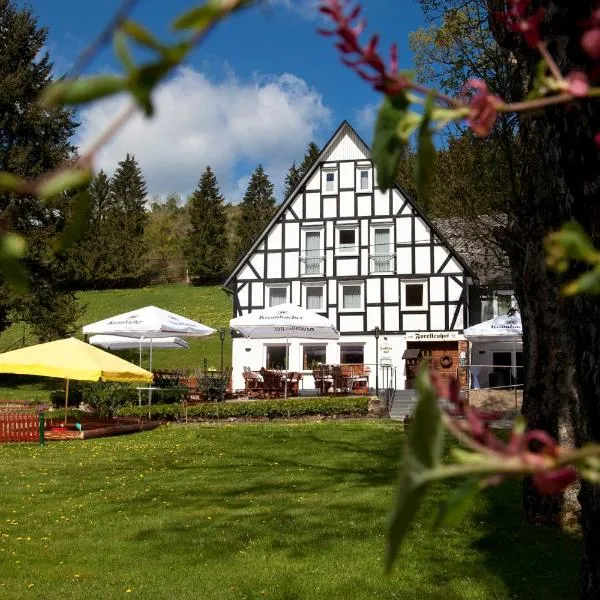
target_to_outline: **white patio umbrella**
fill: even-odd
[[[464,336],[471,342],[505,342],[512,343],[513,351],[511,355],[511,366],[512,375],[516,377],[516,366],[513,361],[512,357],[516,356],[516,348],[518,343],[522,341],[522,326],[520,314],[517,310],[512,310],[508,313],[475,325],[464,330]]]
[[[113,335],[105,335],[99,334],[90,337],[88,341],[92,345],[101,347],[108,350],[114,350],[139,349],[139,362],[141,367],[142,357],[142,349],[156,348],[171,349],[189,349],[189,343],[178,337],[152,338],[135,338]]]
[[[216,330],[210,327],[182,316],[154,306],[149,306],[118,315],[84,326],[83,333],[87,335],[101,334],[122,336],[132,338],[150,340],[149,351],[149,370],[152,371],[152,357],[153,341],[157,338],[166,338],[174,336],[185,337],[203,337],[213,334]],[[151,401],[151,389],[148,396]]]
[[[464,337],[471,341],[521,341],[522,337],[522,327],[520,315],[516,310],[513,313],[502,315],[475,325],[464,330]]]
[[[329,319],[310,310],[290,303],[286,303],[249,313],[230,320],[230,328],[249,338],[286,338],[286,372],[289,359],[289,348],[287,342],[288,338],[328,339],[338,339],[341,335]],[[286,376],[284,396],[287,396],[287,378]]]

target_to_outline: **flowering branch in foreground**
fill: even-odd
[[[528,45],[539,52],[541,60],[532,89],[524,101],[510,104],[492,92],[485,81],[476,78],[467,81],[459,97],[453,98],[413,81],[408,73],[399,71],[397,48],[392,45],[387,62],[378,50],[378,36],[374,34],[365,45],[359,40],[366,27],[360,5],[350,6],[347,0],[323,0],[320,9],[334,26],[320,33],[337,38],[336,46],[344,63],[385,96],[376,122],[373,157],[377,170],[379,187],[385,190],[394,183],[403,148],[416,132],[419,195],[426,199],[427,181],[432,175],[435,150],[431,135],[451,122],[465,122],[477,136],[484,137],[493,132],[499,113],[522,113],[554,105],[566,105],[579,99],[600,96],[600,87],[591,87],[590,80],[600,76],[600,8],[582,26],[581,47],[595,63],[589,73],[575,70],[564,76],[541,38],[540,27],[544,17],[544,9],[532,10],[531,0],[507,0],[507,11],[495,16],[510,29],[521,34]],[[460,396],[458,380],[446,382],[424,368],[417,378],[418,402],[410,427],[398,484],[396,505],[391,525],[386,564],[389,569],[429,486],[434,482],[452,478],[463,478],[467,480],[441,510],[438,523],[458,514],[478,490],[512,478],[530,476],[541,494],[558,494],[580,477],[600,484],[600,445],[590,445],[574,450],[561,447],[550,435],[540,430],[527,431],[523,419],[517,420],[506,443],[490,429],[490,415],[470,408]],[[600,254],[578,226],[570,224],[548,238],[548,264],[564,272],[572,259],[587,263],[591,269],[564,289],[565,293],[600,292]],[[454,448],[451,452],[454,463],[442,463],[444,429],[468,449]],[[438,406],[438,398],[448,399],[451,408],[444,412]]]
[[[524,419],[517,419],[506,443],[490,429],[490,421],[495,415],[472,409],[460,396],[458,379],[447,382],[424,366],[418,375],[416,383],[418,401],[409,429],[398,483],[396,501],[390,529],[385,566],[390,569],[423,499],[428,489],[433,483],[456,478],[466,479],[465,485],[458,487],[440,508],[436,524],[452,522],[464,512],[477,492],[487,487],[499,484],[508,478],[531,476],[537,489],[543,494],[558,494],[580,477],[600,484],[600,445],[588,445],[578,449],[564,449],[546,432],[539,430],[526,431]],[[468,449],[453,448],[450,452],[453,463],[443,463],[443,435],[444,429]],[[442,411],[438,405],[440,397],[450,402],[450,410]]]
[[[392,45],[387,63],[378,50],[378,36],[374,34],[366,44],[361,44],[359,39],[366,27],[366,21],[360,17],[362,10],[360,5],[351,6],[344,0],[323,0],[319,10],[332,21],[334,28],[320,31],[323,35],[338,37],[336,47],[342,55],[342,61],[376,89],[391,97],[412,92],[422,97],[407,97],[412,102],[423,103],[422,96],[429,96],[442,106],[457,109],[454,115],[446,112],[440,122],[443,127],[451,120],[458,121],[465,119],[477,136],[484,137],[490,134],[494,127],[498,112],[526,112],[556,104],[567,104],[579,98],[600,96],[600,88],[591,87],[587,72],[575,71],[564,77],[541,39],[540,28],[544,13],[541,8],[532,13],[529,8],[531,0],[509,0],[507,12],[495,15],[512,30],[521,33],[528,44],[538,50],[545,67],[541,76],[537,79],[528,99],[518,103],[508,103],[488,90],[487,83],[479,79],[470,80],[460,98],[453,98],[411,80],[407,72],[398,71],[398,57],[396,45]],[[581,38],[582,48],[593,58],[600,61],[600,8],[583,25],[588,28]]]

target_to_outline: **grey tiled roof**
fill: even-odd
[[[459,253],[477,275],[482,286],[487,286],[497,289],[513,289],[512,280],[507,256],[499,246],[495,239],[507,220],[504,215],[494,216],[482,215],[471,219],[456,218],[432,219],[433,222],[457,253]]]

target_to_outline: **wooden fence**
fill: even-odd
[[[9,442],[40,442],[40,415],[35,411],[14,408],[6,409],[0,410],[0,443]]]

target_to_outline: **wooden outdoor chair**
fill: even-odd
[[[322,394],[328,393],[333,383],[332,368],[328,365],[320,365],[313,368],[312,372],[315,384],[315,388]]]
[[[258,397],[263,395],[264,391],[263,381],[259,375],[251,370],[250,367],[243,367],[243,371],[242,374],[244,379],[245,387],[245,393],[249,398]]]
[[[303,376],[300,372],[289,372],[287,375],[287,396],[299,396],[299,383],[301,379],[302,381]]]
[[[352,387],[351,380],[351,370],[347,369],[348,365],[332,365],[333,389],[334,393],[349,393]]]
[[[370,367],[362,364],[354,365],[352,380],[352,389],[353,393],[360,394],[367,394],[369,389],[369,381]]]
[[[284,379],[283,381],[284,374],[280,371],[270,370],[262,368],[261,373],[264,382],[263,387],[264,395],[273,398],[277,398],[284,395]]]

